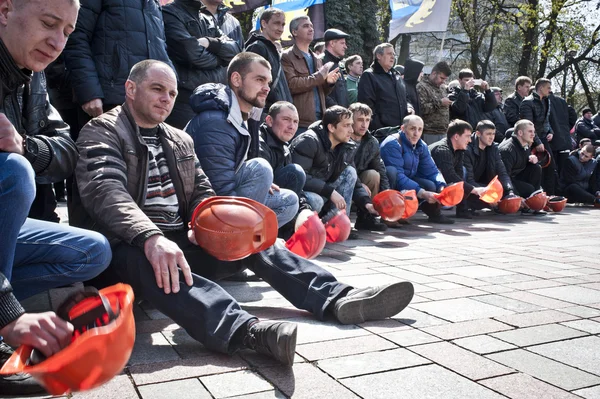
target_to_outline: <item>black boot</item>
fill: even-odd
[[[43,393],[47,392],[40,384],[35,381],[31,375],[24,373],[18,373],[11,375],[4,375],[0,376],[0,392],[7,395],[24,396]],[[11,347],[0,340],[0,365],[4,365],[8,360],[14,351]]]
[[[294,360],[297,335],[297,324],[288,322],[259,321],[250,325],[243,340],[244,346],[257,352],[270,356],[285,365],[292,365]]]
[[[354,227],[358,230],[381,231],[387,231],[387,226],[383,223],[375,216],[366,211],[359,210],[357,213],[357,218]]]

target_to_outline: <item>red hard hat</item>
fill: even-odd
[[[447,206],[454,206],[461,202],[463,198],[464,194],[464,181],[458,182],[445,187],[440,193],[435,193],[434,196],[442,205]]]
[[[403,194],[405,207],[402,219],[407,219],[415,215],[418,210],[419,204],[418,198],[415,190],[409,190],[401,193]]]
[[[122,371],[130,357],[135,342],[135,325],[133,313],[134,294],[132,288],[125,284],[117,284],[101,290],[92,296],[82,296],[64,315],[58,314],[75,326],[71,343],[61,351],[35,365],[27,365],[33,349],[27,346],[19,347],[1,369],[0,374],[29,373],[52,395],[60,395],[70,392],[87,390],[100,386]]]
[[[383,219],[390,222],[395,222],[402,218],[405,210],[404,196],[398,191],[390,189],[378,193],[373,199],[373,205],[381,217]]]
[[[560,196],[553,196],[549,198],[547,203],[547,207],[554,212],[561,212],[565,207],[567,202],[567,198]]]
[[[256,201],[247,198],[214,196],[204,200],[195,208],[190,224],[194,232],[196,241],[205,251],[219,260],[232,261],[241,259],[270,247],[276,242],[278,228],[277,217],[271,209]]]
[[[306,259],[313,259],[321,253],[326,243],[326,230],[317,213],[315,211],[298,229],[290,238],[286,243],[286,247],[292,252]]]
[[[522,202],[522,198],[518,196],[511,196],[513,197],[508,197],[501,200],[498,205],[499,212],[506,214],[510,214],[518,212],[521,207]]]
[[[326,238],[327,242],[333,243],[342,242],[348,239],[351,231],[351,224],[350,220],[344,211],[340,210],[337,210],[334,215],[325,222]]]
[[[484,194],[480,196],[480,200],[484,201],[484,202],[492,204],[498,202],[502,198],[503,194],[503,187],[501,183],[496,175],[488,185]]]
[[[531,210],[535,211],[539,211],[543,210],[547,203],[548,198],[545,192],[540,189],[531,194],[526,200],[525,203]]]
[[[538,162],[542,168],[545,168],[549,166],[551,162],[551,155],[545,148],[543,151],[539,151],[534,147],[532,150],[532,155],[534,155],[538,158]]]

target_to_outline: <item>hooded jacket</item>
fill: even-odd
[[[421,139],[414,147],[403,132],[399,132],[388,136],[381,144],[380,148],[382,160],[386,166],[394,167],[398,170],[397,177],[396,188],[398,191],[407,190],[416,190],[417,194],[422,188],[418,182],[412,179],[421,178],[432,181],[435,185],[438,192],[447,185],[444,178],[434,162],[432,158],[426,143]]]
[[[579,159],[580,149],[569,156],[569,157],[560,173],[559,183],[562,190],[571,184],[575,184],[586,190],[590,190],[591,187],[595,191],[600,188],[600,173],[598,173],[598,162],[594,159],[589,160],[588,162],[582,163]]]
[[[235,175],[241,166],[246,160],[258,156],[259,152],[258,125],[256,121],[244,121],[237,98],[230,88],[221,84],[204,84],[195,90],[190,99],[190,104],[196,115],[186,127],[185,131],[191,135],[194,141],[195,151],[200,161],[203,171],[208,177],[215,192],[221,196],[235,196]]]
[[[283,142],[277,138],[270,127],[264,123],[260,126],[259,135],[260,133],[259,156],[268,161],[272,168],[273,172],[280,168],[292,163],[292,156],[288,144]]]
[[[224,34],[237,43],[240,49],[244,50],[244,39],[243,34],[239,20],[229,12],[232,9],[222,4],[218,6],[216,15],[212,15],[204,6],[200,12],[214,19],[217,25]]]
[[[421,115],[419,97],[417,89],[418,80],[424,66],[423,62],[417,60],[407,59],[404,65],[404,82],[406,89],[407,97],[408,101],[412,106],[416,115]]]
[[[498,144],[494,142],[483,150],[479,148],[479,139],[475,133],[473,133],[471,142],[466,149],[464,159],[464,165],[466,169],[466,181],[473,186],[485,186],[497,175],[499,180],[502,184],[505,196],[514,190],[510,178],[503,163]],[[485,174],[477,178],[474,173],[485,168]],[[482,151],[485,151],[485,165],[481,165],[482,161],[481,156]]]
[[[333,64],[329,71],[339,68],[340,76],[336,82],[331,92],[327,95],[326,100],[327,109],[328,108],[335,105],[339,105],[347,108],[350,104],[348,98],[347,92],[346,75],[344,71],[340,66],[342,59],[335,56],[325,49],[322,59],[322,63],[325,64],[329,62],[333,62]]]
[[[465,181],[464,174],[464,156],[465,150],[455,150],[447,138],[443,138],[443,139],[430,145],[429,148],[432,158],[448,184],[456,183],[462,181],[464,182],[464,189],[465,193],[469,193],[473,190],[473,186],[469,182]]]
[[[450,120],[459,119],[469,122],[474,129],[481,120],[487,119],[485,113],[493,111],[497,105],[497,101],[493,92],[488,89],[485,93],[481,93],[474,89],[469,90],[465,90],[458,86],[453,89],[448,97],[453,102],[450,107]]]

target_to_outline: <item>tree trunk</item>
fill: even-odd
[[[409,58],[410,54],[410,47],[411,35],[409,34],[405,34],[401,35],[401,45],[397,62],[397,64],[404,65],[407,59]]]
[[[524,41],[521,58],[519,64],[518,74],[522,76],[529,76],[529,68],[531,61],[536,38],[536,32],[538,24],[538,16],[537,12],[539,4],[538,5],[538,0],[527,0],[527,5],[528,9],[524,13],[525,22],[524,33]]]

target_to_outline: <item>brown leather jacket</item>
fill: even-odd
[[[307,127],[316,121],[316,113],[313,90],[316,87],[319,93],[321,105],[321,114],[323,114],[326,108],[326,103],[325,96],[330,93],[334,86],[328,84],[324,76],[318,72],[322,65],[322,60],[317,57],[311,50],[309,50],[313,60],[315,73],[311,74],[308,64],[301,51],[295,45],[283,52],[281,60],[282,65],[293,100],[294,104],[298,110],[300,127]]]
[[[161,234],[160,230],[144,213],[141,208],[145,202],[148,171],[148,149],[128,108],[126,105],[116,108],[92,120],[81,131],[76,144],[81,154],[75,171],[76,183],[76,190],[73,201],[73,212],[72,223],[80,227],[96,230],[107,236],[113,245],[120,240],[132,245],[143,246],[144,241],[152,235]],[[163,123],[159,125],[159,134],[180,207],[179,213],[186,225],[190,220],[194,209],[203,199],[215,195],[208,179],[201,169],[199,161],[195,154],[193,140],[187,133]]]

